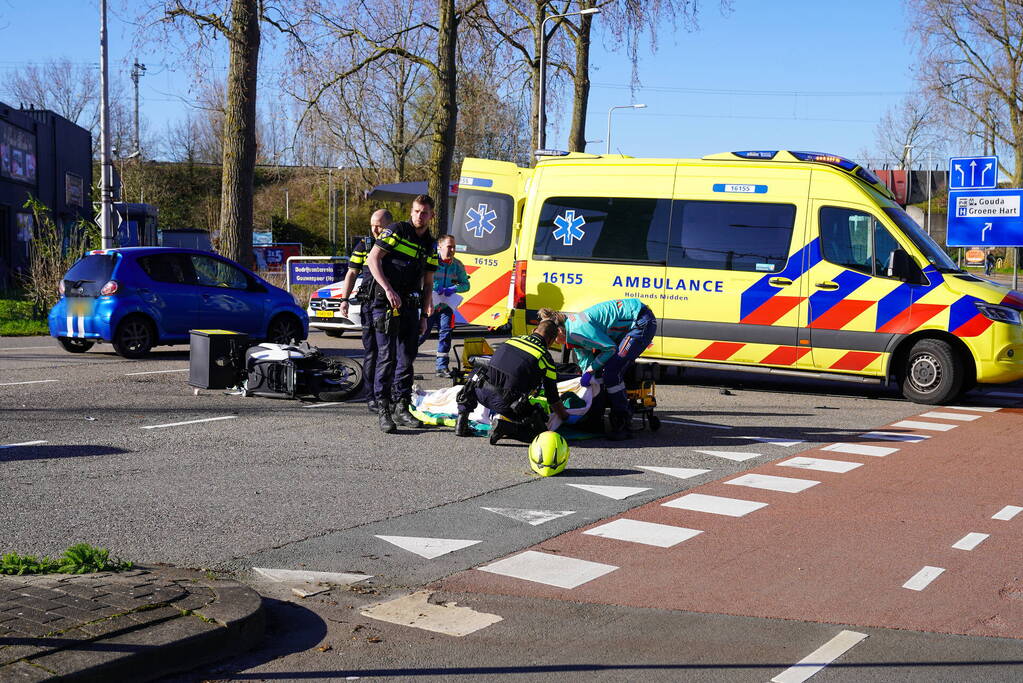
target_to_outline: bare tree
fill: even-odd
[[[907,169],[911,159],[920,159],[929,154],[935,156],[943,154],[946,144],[946,138],[942,132],[942,122],[936,110],[935,103],[918,94],[906,97],[898,106],[886,110],[875,129],[875,142],[878,153],[870,155],[871,159],[880,158],[883,163],[893,162],[900,169]]]
[[[1014,188],[1023,183],[1023,43],[1023,2],[1019,0],[910,0],[909,13],[913,21],[913,31],[919,38],[922,61],[918,76],[923,84],[945,108],[949,120],[958,120],[960,130],[983,141],[985,150],[1001,154],[1001,170],[1010,175]]]

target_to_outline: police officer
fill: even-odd
[[[604,386],[610,406],[608,439],[617,440],[630,438],[629,425],[631,418],[623,377],[624,373],[639,355],[649,347],[656,333],[657,325],[655,315],[640,299],[629,298],[609,301],[594,305],[578,313],[564,314],[547,308],[539,310],[539,317],[562,326],[563,332],[556,341],[565,342],[573,349],[577,361],[582,371],[581,386],[589,386],[594,376],[602,374]]]
[[[433,273],[437,270],[436,242],[429,233],[429,225],[434,215],[434,201],[429,195],[418,195],[412,202],[410,220],[393,224],[383,231],[370,251],[366,261],[374,281],[369,304],[371,323],[374,329],[377,353],[373,392],[378,401],[379,428],[386,433],[396,432],[396,422],[412,427],[423,426],[410,412],[414,359],[417,353],[419,336],[424,333],[428,317],[432,312]]]
[[[348,260],[348,268],[340,294],[342,301],[339,311],[343,317],[348,318],[349,310],[349,299],[357,279],[361,274],[362,280],[359,292],[356,297],[361,303],[362,344],[364,349],[363,362],[363,369],[366,380],[368,396],[367,405],[371,413],[377,413],[379,397],[374,393],[374,382],[377,350],[376,339],[370,318],[370,309],[368,295],[372,290],[372,275],[364,267],[369,252],[382,231],[394,221],[391,214],[387,209],[379,209],[372,214],[370,220],[371,235],[359,241],[354,248]]]
[[[457,398],[458,414],[455,430],[457,436],[470,436],[469,415],[480,402],[495,414],[492,420],[489,440],[492,445],[505,436],[529,443],[545,429],[546,415],[540,408],[531,404],[527,398],[541,386],[552,411],[563,420],[568,417],[557,390],[555,369],[547,347],[558,336],[559,330],[556,324],[548,321],[540,323],[531,334],[510,339],[498,347],[488,365],[475,369]]]

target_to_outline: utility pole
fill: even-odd
[[[99,218],[102,249],[110,249],[115,247],[112,221],[112,166],[109,124],[109,94],[107,40],[107,0],[100,0],[100,73],[101,85],[100,118],[101,160],[100,209]]]
[[[138,62],[136,57],[134,62],[130,76],[134,86],[134,116],[133,120],[134,142],[134,152],[137,156],[141,156],[140,139],[139,112],[139,80],[142,73],[146,71],[145,65]]]

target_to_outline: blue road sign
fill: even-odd
[[[1022,188],[988,190],[977,189],[950,191],[949,196],[949,206],[946,244],[951,247],[986,247],[1005,246],[1012,247],[1023,246],[1023,217],[1021,213]]]
[[[954,157],[950,159],[949,190],[965,189],[997,189],[998,167],[998,156],[975,156],[973,157]]]

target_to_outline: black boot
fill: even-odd
[[[379,403],[376,399],[371,397],[367,402],[367,408],[370,413],[375,414],[379,413]]]
[[[467,412],[460,412],[458,414],[455,426],[455,435],[461,437],[468,437],[473,435],[473,433],[469,423],[469,416]]]
[[[496,445],[500,438],[507,436],[505,427],[508,423],[508,421],[501,418],[497,415],[494,415],[491,420],[489,439],[490,445]]]
[[[393,416],[396,423],[413,428],[420,428],[424,425],[410,413],[410,400],[406,398],[402,398],[396,403]]]
[[[388,434],[397,432],[397,427],[391,415],[391,406],[389,402],[385,400],[380,400],[378,406],[378,423],[381,431]]]
[[[612,411],[609,415],[609,430],[606,435],[609,440],[616,441],[631,439],[633,436],[630,430],[631,414],[627,411]]]

